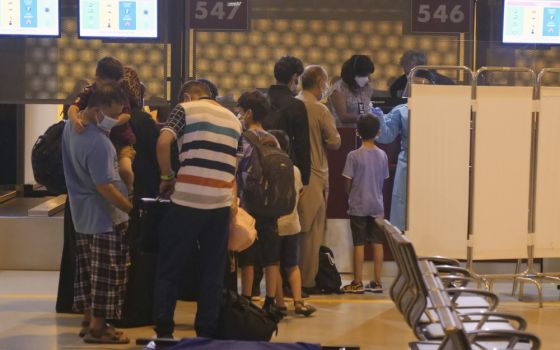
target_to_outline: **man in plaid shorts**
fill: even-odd
[[[120,319],[127,279],[128,249],[125,239],[129,212],[132,208],[125,185],[119,175],[116,151],[109,139],[106,131],[116,124],[116,118],[121,114],[125,98],[123,91],[116,83],[108,83],[97,88],[90,98],[87,107],[82,113],[81,117],[86,123],[83,134],[78,134],[71,122],[66,124],[62,140],[62,151],[64,171],[73,221],[76,229],[77,252],[74,288],[74,311],[85,313],[80,334],[86,343],[100,343],[119,344],[128,343],[129,339],[121,333],[105,323],[107,319]]]

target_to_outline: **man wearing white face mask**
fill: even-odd
[[[127,279],[128,249],[125,239],[129,213],[133,207],[128,199],[126,187],[119,174],[116,151],[107,134],[117,123],[117,118],[122,112],[125,96],[118,83],[108,83],[98,87],[89,98],[87,108],[80,113],[84,129],[80,135],[72,123],[66,123],[62,140],[62,150],[63,164],[73,222],[76,230],[76,277],[74,287],[74,310],[85,314],[80,334],[87,343],[100,343],[121,344],[130,341],[124,335],[106,324],[106,319],[120,319]]]
[[[325,105],[320,102],[328,91],[328,75],[322,66],[308,66],[302,76],[302,83],[303,91],[296,97],[305,104],[308,117],[311,160],[311,174],[309,184],[305,186],[301,197],[298,210],[302,229],[300,256],[300,265],[302,276],[302,286],[304,291],[309,294],[318,294],[315,285],[315,277],[318,271],[319,263],[319,250],[324,238],[326,218],[326,207],[328,191],[328,172],[327,149],[337,150],[341,144],[341,139],[335,125],[333,116]]]
[[[337,126],[346,126],[355,127],[357,121],[360,116],[370,112],[371,108],[370,105],[372,96],[374,91],[370,83],[369,76],[374,73],[375,68],[373,62],[368,56],[362,55],[354,55],[343,64],[341,72],[341,80],[337,81],[333,86],[328,100],[330,108],[336,120]]]

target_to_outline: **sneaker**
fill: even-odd
[[[358,282],[352,281],[351,284],[345,285],[347,286],[342,287],[341,291],[344,293],[359,294],[363,294],[365,291],[362,282]]]
[[[372,281],[365,286],[365,290],[366,292],[375,293],[381,293],[383,292],[383,288],[381,284],[374,281]]]
[[[308,317],[313,314],[316,310],[316,308],[309,304],[305,304],[302,300],[298,302],[294,302],[295,312],[296,315],[302,315],[306,317]]]

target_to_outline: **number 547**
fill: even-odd
[[[443,23],[446,23],[448,19],[453,23],[461,23],[465,18],[465,14],[462,9],[462,5],[455,5],[448,13],[448,7],[444,4],[438,6],[432,14],[431,10],[431,6],[428,4],[420,4],[417,19],[418,22],[425,23],[429,22],[433,20],[439,20]]]
[[[230,14],[226,14],[225,7],[225,1],[217,1],[210,11],[208,9],[208,1],[197,1],[196,3],[195,18],[198,20],[202,20],[207,19],[209,15],[216,17],[220,20],[226,19],[229,20],[233,19],[241,6],[241,2],[227,2],[227,6],[231,9],[229,13]]]

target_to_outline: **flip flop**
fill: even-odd
[[[84,343],[99,344],[127,344],[131,341],[121,332],[116,331],[113,327],[106,327],[100,332],[95,331],[90,329],[87,333],[84,338]]]

